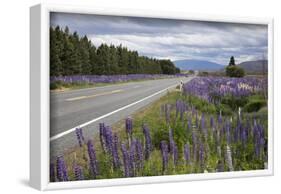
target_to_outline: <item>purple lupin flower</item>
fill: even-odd
[[[90,159],[89,163],[91,172],[94,178],[96,178],[96,177],[98,174],[98,167],[96,155],[95,149],[92,141],[93,140],[89,140],[87,144],[89,159]]]
[[[244,126],[242,129],[242,133],[241,131],[242,135],[241,133],[241,139],[243,147],[244,147],[247,141],[247,132]]]
[[[50,163],[50,182],[55,182],[56,181],[55,172],[55,167],[54,163]]]
[[[63,156],[58,156],[57,159],[57,177],[58,181],[67,181],[69,180],[68,177],[67,169],[65,164]]]
[[[135,161],[136,155],[136,141],[137,140],[133,139],[130,146],[129,153],[130,169],[130,175],[131,177],[135,176],[135,172],[136,160]]]
[[[120,161],[118,153],[118,137],[116,133],[114,133],[113,138],[113,145],[112,154],[113,166],[115,169],[120,167]]]
[[[106,149],[109,154],[112,154],[113,146],[113,137],[112,130],[110,126],[106,126],[105,129],[105,141]]]
[[[126,145],[122,143],[121,146],[121,150],[123,155],[123,159],[124,175],[125,177],[129,177],[130,175],[130,161],[129,154],[127,150]]]
[[[222,124],[222,120],[221,111],[218,117],[218,124]]]
[[[125,122],[126,130],[127,136],[128,134],[129,144],[131,142],[132,138],[133,123],[131,118],[126,118]]]
[[[260,132],[262,138],[263,136],[264,138],[264,130],[261,124],[258,124],[257,126]]]
[[[164,175],[166,171],[168,166],[168,146],[166,142],[165,141],[161,141],[160,145],[162,157],[162,171]]]
[[[191,132],[192,128],[192,122],[191,117],[188,117],[188,130],[190,130]]]
[[[199,159],[201,170],[204,171],[205,165],[205,156],[204,147],[203,143],[200,142],[199,155]]]
[[[257,129],[255,133],[254,139],[255,151],[255,155],[258,159],[260,156],[261,144],[261,140],[262,138],[259,130]]]
[[[193,156],[193,161],[196,162],[197,160],[197,137],[195,132],[193,129],[192,134],[192,142]]]
[[[183,101],[181,100],[177,100],[176,103],[176,119],[178,117],[178,113],[180,113],[180,119],[182,122],[184,111],[185,113],[185,105]]]
[[[82,167],[75,164],[74,166],[74,170],[75,180],[78,180],[76,181],[80,180],[84,180],[84,176],[83,172]]]
[[[82,147],[84,140],[83,131],[82,133],[82,128],[76,128],[75,131],[80,148],[81,147]]]
[[[213,130],[214,128],[214,119],[212,115],[210,118],[210,126]]]
[[[190,164],[190,148],[189,143],[188,143],[184,145],[184,157],[186,164]]]
[[[104,144],[106,144],[105,141],[105,124],[103,123],[99,123],[99,134],[101,146],[104,152],[105,150],[106,145]]]
[[[152,151],[152,144],[151,140],[150,131],[147,125],[145,124],[143,124],[143,131],[145,139],[145,159],[149,159],[151,151]]]
[[[143,167],[143,150],[141,142],[137,139],[136,142],[136,155],[137,163],[137,167],[140,171]]]

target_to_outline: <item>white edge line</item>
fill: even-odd
[[[81,128],[86,126],[95,122],[111,115],[118,112],[130,107],[141,102],[146,100],[163,92],[169,89],[177,86],[179,84],[175,84],[173,85],[168,87],[155,93],[140,100],[127,105],[111,112],[94,119],[82,124],[70,129],[58,134],[51,137],[50,140],[51,141],[53,141],[62,137],[74,131],[75,131],[75,129],[79,127]]]

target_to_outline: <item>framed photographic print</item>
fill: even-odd
[[[273,175],[273,20],[257,18],[223,17],[168,12],[110,9],[43,4],[32,7],[30,13],[31,74],[30,85],[31,89],[30,170],[30,185],[38,189],[44,190],[153,183]]]

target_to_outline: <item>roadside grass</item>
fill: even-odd
[[[153,150],[150,156],[149,160],[144,160],[143,168],[141,171],[135,170],[135,176],[147,176],[170,175],[181,174],[202,173],[202,169],[199,164],[186,164],[184,158],[182,148],[186,142],[192,142],[192,134],[187,125],[187,117],[191,117],[191,115],[186,115],[182,118],[176,114],[174,104],[180,99],[186,102],[193,104],[200,114],[204,113],[206,121],[206,127],[211,129],[209,121],[211,117],[217,117],[219,108],[203,100],[193,96],[183,96],[179,91],[175,90],[169,92],[154,103],[152,103],[131,116],[133,120],[133,137],[138,139],[144,144],[144,139],[142,126],[145,124],[149,127],[153,145]],[[111,157],[104,153],[101,146],[98,133],[92,137],[96,151],[99,170],[99,175],[95,178],[99,179],[118,178],[123,177],[123,172],[121,168],[113,170]],[[234,153],[240,153],[239,157],[234,157],[235,170],[246,170],[263,169],[264,163],[251,157],[254,153],[254,146],[250,144],[243,148],[241,144],[232,144]],[[68,169],[70,179],[74,180],[73,164],[79,164],[83,169],[85,179],[93,179],[89,169],[87,148],[86,144],[79,148],[77,141],[77,146],[70,152],[63,155]],[[173,163],[172,157],[169,157],[168,166],[164,173],[162,167],[162,158],[160,150],[160,141],[164,140],[169,141],[169,129],[174,129],[174,139],[179,148],[178,153],[178,162],[176,166]],[[219,159],[217,155],[210,150],[216,150],[215,145],[215,141],[211,135],[206,140],[211,147],[205,148],[211,151],[206,153],[206,163],[205,170],[209,172],[215,172]],[[125,122],[122,120],[111,126],[114,133],[117,133],[118,137],[121,142],[127,142],[128,138],[125,129]],[[267,109],[265,105],[257,111],[259,112],[245,113],[245,118],[250,118],[254,117],[263,121],[263,125],[267,128]],[[171,112],[168,124],[165,118],[165,112],[162,107],[166,104],[171,106]],[[230,109],[231,114],[225,114],[226,118],[230,118],[237,119],[237,112]],[[226,148],[226,139],[224,139],[222,145],[222,150]],[[118,149],[120,161],[122,161],[122,154],[120,149]],[[196,122],[194,117],[192,117],[192,123]],[[259,99],[259,97],[252,97],[254,100]]]
[[[157,135],[160,131],[161,134],[164,130],[168,136],[168,129],[160,113],[161,105],[168,103],[174,103],[180,94],[180,91],[173,91],[162,97],[157,101],[142,109],[136,113],[131,116],[133,119],[133,136],[139,139],[143,142],[144,141],[143,137],[142,126],[144,123],[148,125],[151,131],[152,139],[156,139]],[[77,146],[73,148],[70,152],[64,154],[65,161],[68,168],[69,176],[74,181],[74,175],[73,168],[74,164],[80,165],[84,170],[85,179],[92,179],[90,172],[90,170],[85,170],[90,168],[88,162],[89,160],[87,150],[87,145],[85,144],[80,148],[77,141]],[[111,158],[104,154],[100,142],[98,133],[92,137],[96,151],[97,155],[97,161],[99,161],[100,174],[96,179],[107,178],[114,178],[123,177],[123,172],[119,169],[117,171],[107,167],[111,166]],[[161,175],[162,173],[161,153],[160,153],[158,145],[154,145],[154,150],[151,154],[150,160],[145,161],[143,170],[140,172],[136,172],[137,176],[150,176]],[[122,141],[127,141],[127,136],[125,130],[125,124],[124,119],[111,126],[114,133],[117,133],[119,138]],[[169,165],[168,169],[167,174],[180,174],[173,169],[172,161],[169,161]],[[119,157],[122,162],[122,154],[119,149]],[[183,174],[184,173],[188,173],[188,168],[187,171],[181,170]]]

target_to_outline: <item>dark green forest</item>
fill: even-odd
[[[63,29],[58,26],[55,27],[50,27],[50,76],[57,76],[80,75],[105,75],[128,74],[175,74],[181,71],[169,60],[161,60],[144,56],[140,56],[137,51],[132,51],[121,45],[117,46],[113,45],[101,44],[98,48],[85,36],[81,37],[77,32],[70,33],[68,26]]]

